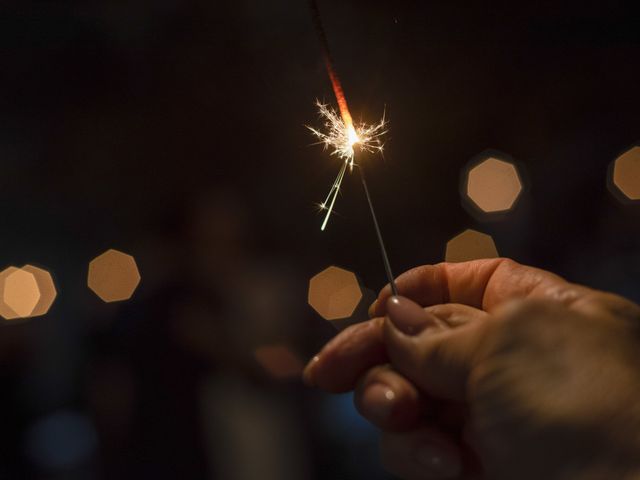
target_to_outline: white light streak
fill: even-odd
[[[324,131],[319,130],[312,127],[307,127],[319,141],[317,142],[323,145],[326,150],[331,150],[331,154],[336,156],[344,162],[324,202],[319,207],[327,212],[321,227],[321,231],[325,229],[341,187],[341,185],[348,165],[352,171],[354,164],[356,146],[362,151],[373,153],[383,153],[384,145],[381,138],[387,131],[387,123],[384,115],[378,123],[374,124],[361,123],[357,124],[347,124],[341,117],[338,112],[326,104],[316,100],[316,105],[319,110],[319,117],[324,123]]]

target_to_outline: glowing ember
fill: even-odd
[[[326,104],[317,100],[316,104],[319,110],[320,119],[324,122],[324,131],[309,127],[308,128],[325,148],[331,150],[331,155],[335,155],[343,161],[341,168],[324,202],[319,207],[327,212],[321,228],[324,231],[331,214],[345,174],[347,166],[353,169],[355,153],[354,147],[357,145],[361,151],[372,153],[378,152],[382,153],[384,146],[381,137],[387,133],[387,122],[384,116],[378,123],[374,124],[361,123],[357,124],[349,123],[350,115],[346,119]]]

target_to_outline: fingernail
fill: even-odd
[[[319,355],[315,355],[309,362],[306,366],[303,372],[303,380],[305,384],[311,387],[315,386],[313,375],[316,366],[319,360]]]
[[[383,422],[387,420],[394,407],[396,399],[396,395],[394,391],[384,384],[376,383],[366,388],[363,399],[363,404],[366,405],[366,413],[373,417],[373,420],[377,420]]]
[[[374,317],[377,305],[377,300],[374,300],[372,304],[369,306],[368,310],[368,314],[370,318],[372,318]]]
[[[459,458],[454,454],[439,446],[431,444],[425,444],[416,451],[415,458],[416,462],[423,468],[437,476],[443,478],[456,478],[461,472],[461,463]]]
[[[423,331],[427,327],[436,325],[434,321],[429,314],[425,312],[423,308],[414,302],[405,297],[397,296],[392,296],[387,302],[387,313],[391,321],[399,330],[408,335],[416,335]]]

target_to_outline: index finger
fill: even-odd
[[[435,265],[427,265],[415,268],[399,276],[396,281],[399,294],[408,297],[424,307],[437,304],[450,303],[459,303],[487,311],[491,311],[501,304],[511,299],[536,298],[552,299],[566,304],[571,303],[591,292],[588,288],[573,284],[550,272],[520,264],[507,258],[477,260],[459,263],[442,263]],[[386,301],[392,294],[388,284],[380,293],[378,299],[372,309],[375,316],[384,316],[386,312]]]

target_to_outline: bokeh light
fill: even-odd
[[[6,277],[19,269],[13,266],[9,266],[0,273],[0,315],[6,320],[10,320],[14,319],[19,318],[16,312],[11,309],[5,302],[4,299],[5,281]]]
[[[6,320],[10,320],[29,317],[37,306],[41,296],[37,280],[33,274],[25,270],[14,267],[10,267],[2,273],[0,280],[0,288],[2,308],[0,313]]]
[[[301,375],[304,365],[301,359],[285,345],[277,344],[259,347],[254,352],[254,356],[256,360],[267,373],[267,374],[276,379],[281,380],[297,377]]]
[[[640,200],[640,146],[634,146],[621,155],[614,161],[613,166],[612,179],[613,187],[619,191],[623,195],[625,200],[637,201]]]
[[[471,229],[469,229],[452,238],[447,244],[446,248],[445,261],[450,262],[463,262],[478,259],[498,257],[498,252],[494,242],[491,236]]]
[[[26,265],[21,269],[33,275],[37,283],[38,289],[40,294],[40,298],[35,307],[29,316],[34,317],[45,315],[51,307],[57,295],[57,292],[51,274],[47,271],[41,268],[30,265]]]
[[[113,249],[111,249],[92,260],[89,265],[88,280],[88,287],[99,297],[106,303],[127,300],[133,295],[141,279],[139,271],[134,258],[130,255],[124,253]]]
[[[356,309],[362,297],[362,291],[358,281],[354,273],[334,266],[331,266],[311,278],[309,285],[308,298],[308,304],[326,320],[337,320],[350,317]]]
[[[506,212],[513,208],[523,189],[521,178],[515,164],[509,161],[491,156],[476,164],[466,172],[463,186],[464,192],[464,197],[483,213],[488,214]]]

